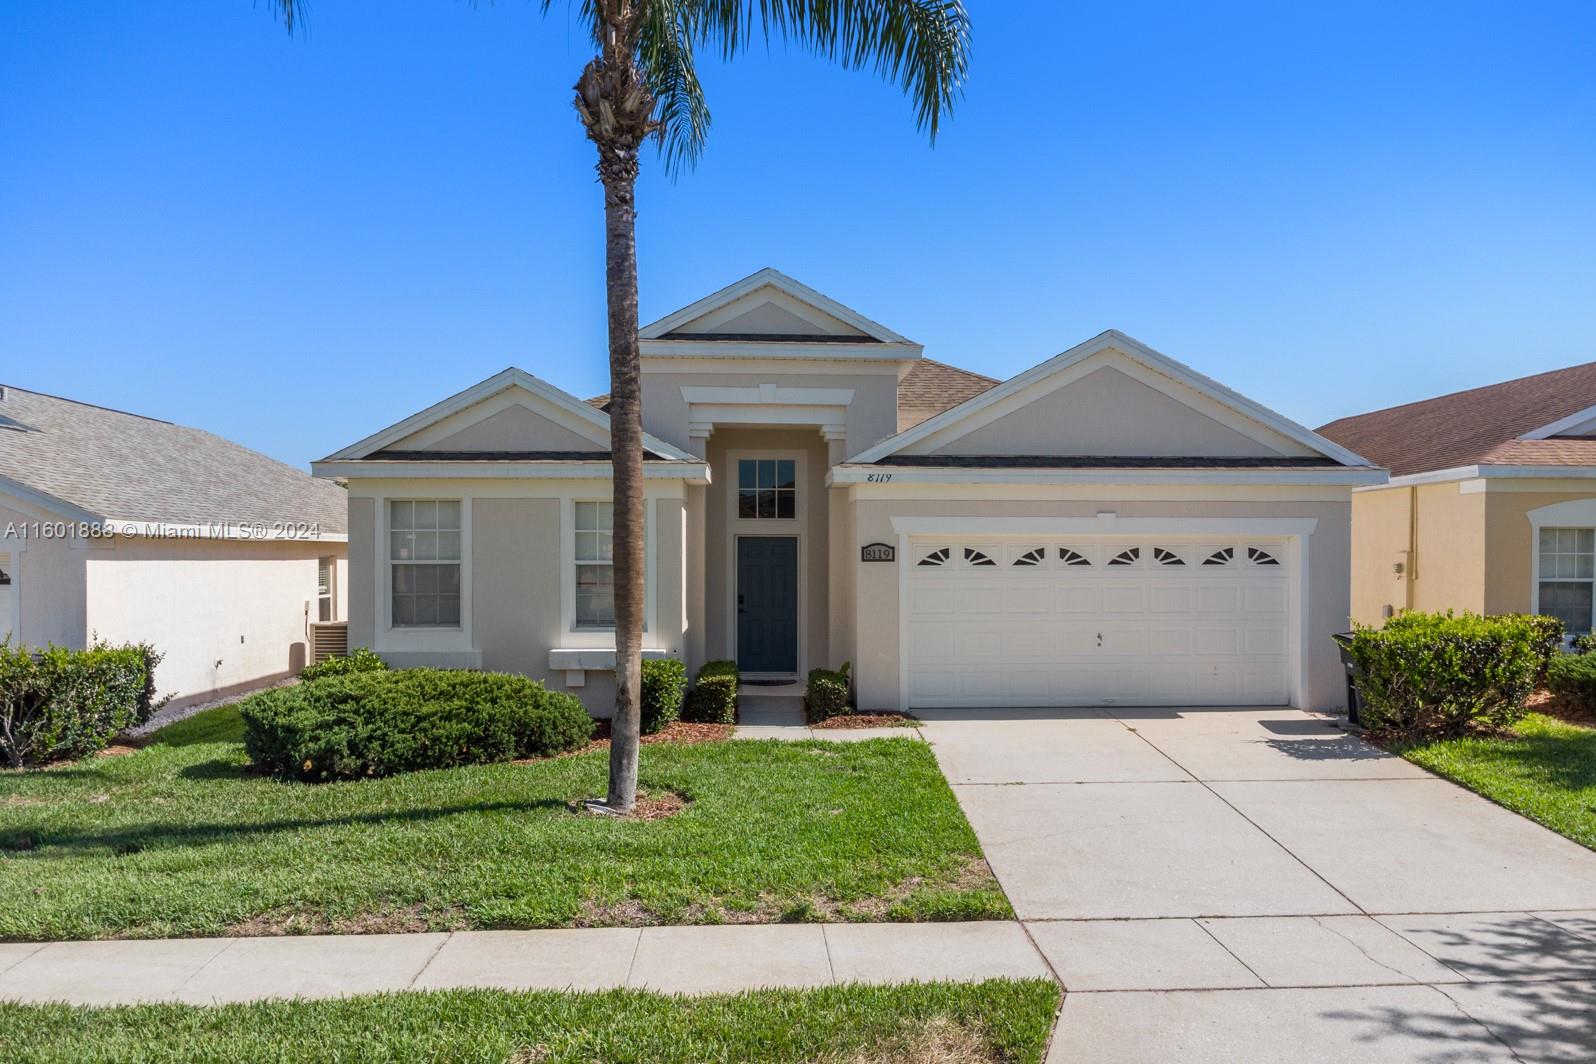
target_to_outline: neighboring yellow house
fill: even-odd
[[[1596,574],[1596,362],[1337,420],[1319,429],[1319,433],[1391,470],[1390,482],[1353,491],[1352,619],[1373,624],[1403,609],[1541,613],[1562,618],[1571,634],[1592,631]]]

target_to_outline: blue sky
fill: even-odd
[[[773,265],[925,344],[928,356],[1003,377],[1116,326],[1306,424],[1596,357],[1596,6],[1587,2],[1257,4],[971,0],[975,46],[967,94],[933,150],[897,89],[780,47],[703,69],[715,121],[703,164],[674,183],[650,160],[640,188],[641,301],[646,322],[764,265]],[[514,363],[581,395],[605,391],[600,196],[569,95],[587,48],[575,19],[521,0],[478,6],[447,0],[318,0],[305,37],[291,39],[251,0],[10,0],[0,8],[0,381],[202,426],[300,466]]]

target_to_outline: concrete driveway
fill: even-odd
[[[1119,709],[1111,710],[926,713],[925,733],[1026,928],[1069,992],[1049,1061],[1589,1061],[1596,1050],[1596,854],[1351,736],[1322,717],[1288,709]]]

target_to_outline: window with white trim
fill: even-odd
[[[318,583],[317,590],[319,622],[330,622],[335,620],[336,609],[335,602],[336,558],[331,556],[318,557]]]
[[[391,572],[391,611],[393,627],[459,627],[461,623],[461,502],[457,500],[391,500],[389,504],[389,552]]]
[[[609,501],[576,501],[574,508],[575,553],[575,626],[579,629],[613,629],[615,621],[613,569],[613,503]]]
[[[1560,618],[1569,634],[1582,634],[1592,631],[1593,609],[1593,585],[1596,581],[1596,528],[1541,528],[1539,532],[1538,601],[1539,613]]]
[[[792,459],[739,459],[738,467],[737,515],[739,519],[794,519],[796,515],[796,461]]]

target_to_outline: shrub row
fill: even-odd
[[[1586,649],[1580,654],[1559,654],[1551,660],[1547,677],[1547,685],[1550,691],[1571,706],[1589,713],[1596,713],[1596,655]]]
[[[694,686],[688,697],[683,717],[690,721],[704,723],[736,723],[737,698],[740,679],[737,665],[733,660],[707,661],[698,671]]]
[[[83,757],[105,748],[116,734],[148,719],[165,702],[155,697],[154,674],[161,657],[148,643],[113,646],[97,644],[81,651],[51,646],[39,652],[0,643],[0,752],[9,766],[17,768],[63,758]]]
[[[818,722],[847,712],[850,689],[850,664],[846,662],[837,670],[813,669],[808,672],[805,696],[805,703],[808,717],[812,721]]]
[[[1347,647],[1357,670],[1363,722],[1372,728],[1411,737],[1462,734],[1472,723],[1503,727],[1524,717],[1525,703],[1562,640],[1561,624],[1554,619],[1516,615],[1486,617],[1470,614],[1408,612],[1389,620],[1382,629],[1357,626]]]
[[[329,677],[367,672],[386,671],[388,667],[385,661],[373,651],[364,647],[357,647],[346,656],[335,656],[307,666],[300,671],[299,678],[307,682]]]
[[[640,729],[642,734],[655,734],[680,718],[686,685],[685,665],[680,659],[645,660],[641,662]]]
[[[262,692],[238,704],[245,724],[245,751],[258,767],[273,774],[310,781],[384,776],[405,771],[545,756],[578,748],[590,740],[594,725],[581,703],[569,694],[548,691],[541,683],[516,675],[440,669],[359,672]]]

